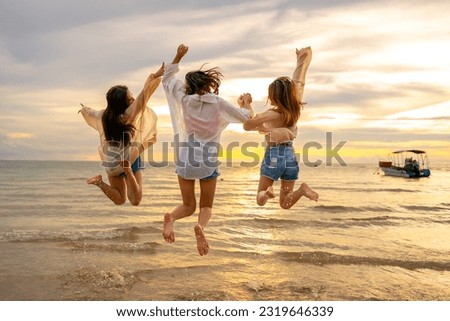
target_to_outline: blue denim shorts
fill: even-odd
[[[266,149],[263,161],[262,162],[260,171],[260,175],[267,177],[275,181],[281,178],[283,180],[290,181],[298,179],[299,167],[295,152],[292,144],[283,144],[275,146],[268,146]]]
[[[220,174],[216,168],[213,173],[210,175],[206,177],[201,179],[202,180],[210,180],[219,176],[220,176]]]
[[[141,166],[142,161],[139,155],[138,157],[133,163],[131,166],[132,172],[135,173],[139,170],[141,170],[143,169],[143,165],[141,168]],[[126,173],[124,172],[123,172],[118,176],[122,177],[126,177]]]

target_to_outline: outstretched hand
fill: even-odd
[[[307,51],[312,49],[309,48],[311,47],[304,47],[306,48],[296,49],[296,54],[298,59],[299,58],[303,55],[306,54]]]
[[[154,77],[157,78],[163,76],[165,69],[165,65],[163,62],[161,66],[159,69],[159,70],[154,73]]]
[[[79,104],[83,107],[84,107],[86,106],[81,103]],[[82,112],[81,111],[81,110],[82,109],[78,110],[78,113]]]
[[[306,59],[308,52],[311,54],[311,48],[310,46],[299,49],[296,49],[297,62],[298,61],[300,61],[302,59]]]

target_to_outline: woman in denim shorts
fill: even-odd
[[[257,203],[261,206],[265,205],[268,199],[275,197],[273,187],[274,182],[281,178],[281,186],[279,198],[279,203],[282,209],[290,209],[303,195],[317,202],[319,195],[303,182],[299,188],[294,190],[295,182],[298,178],[299,168],[293,145],[293,140],[296,136],[297,128],[297,122],[300,117],[302,106],[302,99],[306,73],[312,55],[311,48],[307,47],[300,50],[296,50],[297,64],[292,78],[286,77],[279,77],[270,84],[268,90],[268,99],[273,107],[268,110],[255,116],[244,124],[244,130],[257,130],[266,134],[267,146],[261,166],[260,177],[257,196]]]

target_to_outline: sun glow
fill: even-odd
[[[221,95],[223,98],[228,100],[234,104],[233,98],[237,98],[243,93],[249,93],[252,95],[253,101],[266,101],[268,93],[268,87],[273,80],[273,78],[238,78],[236,79],[224,80],[221,85],[220,89]]]
[[[6,136],[7,138],[12,139],[28,139],[33,137],[34,135],[30,133],[24,132],[14,132],[10,133],[7,133]]]

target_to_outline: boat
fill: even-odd
[[[410,178],[429,177],[431,174],[429,166],[428,157],[426,152],[421,150],[401,150],[393,152],[389,155],[389,160],[379,160],[379,169],[387,176],[392,176]]]

